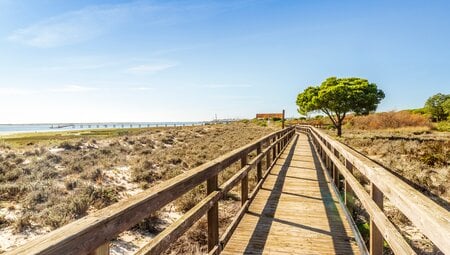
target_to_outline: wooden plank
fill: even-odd
[[[312,133],[320,136],[334,147],[344,157],[348,160],[364,175],[379,188],[382,193],[417,227],[445,254],[450,254],[450,242],[448,242],[450,235],[450,212],[433,201],[379,165],[348,147],[332,139],[327,135],[315,128],[311,127]]]
[[[273,150],[272,152],[273,158],[273,160],[274,162],[277,156],[276,146],[277,145],[273,146]],[[277,142],[276,141],[276,137],[273,138],[273,143]]]
[[[268,165],[268,169],[262,178],[258,183],[255,188],[252,192],[249,199],[241,207],[237,214],[233,219],[231,224],[227,228],[224,232],[220,239],[220,248],[223,249],[223,248],[231,237],[238,224],[247,210],[251,201],[254,199],[257,193],[261,187],[264,181],[269,174],[271,169],[275,166],[276,162],[275,160],[272,164]],[[238,181],[243,178],[244,174],[247,174],[251,167],[257,159],[255,157],[250,164],[243,168],[236,174],[225,183],[221,185],[221,190],[225,193],[234,186],[234,184]],[[274,142],[266,148],[262,154],[266,153],[267,156],[270,156],[271,147],[275,147],[276,143]],[[276,159],[274,160],[278,159],[279,155]]]
[[[223,194],[220,191],[214,190],[200,202],[172,224],[159,234],[146,245],[139,250],[135,255],[154,254],[161,254],[174,242],[181,236],[204,215],[208,212],[208,242],[210,241],[210,236],[213,238],[218,238],[218,218],[214,207],[217,207],[217,203]],[[214,239],[210,242],[217,243]],[[214,213],[209,214],[214,209]],[[215,185],[211,184],[211,188]],[[216,234],[214,230],[217,230]],[[211,233],[209,231],[212,230]]]
[[[383,246],[384,242],[382,234],[378,228],[377,228],[376,224],[373,220],[373,217],[371,217],[370,224],[370,254],[373,255],[382,255],[383,253]],[[383,210],[383,194],[372,182],[371,185],[371,196],[376,205],[382,210]]]
[[[219,225],[218,204],[216,200],[213,205],[208,211],[208,251],[211,251],[214,247],[214,246],[218,244],[219,240]],[[218,177],[217,175],[207,180],[207,192],[208,194],[212,194],[213,192],[217,191],[218,187]]]
[[[354,203],[353,194],[351,187],[345,179],[344,186],[344,202],[350,212],[354,211],[353,210]],[[347,160],[345,160],[345,166],[348,171],[352,174],[353,174],[353,165]]]
[[[348,169],[343,164],[336,156],[332,155],[331,152],[315,133],[311,133],[313,137],[323,149],[326,154],[331,155],[331,159],[336,165],[339,168],[347,183],[351,186],[354,193],[359,199],[363,206],[367,211],[372,218],[375,223],[378,227],[378,229],[382,232],[385,239],[389,244],[392,250],[397,254],[415,254],[415,253],[403,237],[378,206],[367,193],[364,188]]]
[[[270,168],[271,162],[271,148],[269,148],[268,152],[266,154],[266,171]]]
[[[89,254],[90,255],[109,255],[110,249],[110,242],[107,242],[105,243],[99,247],[94,251]]]
[[[358,254],[358,248],[355,243],[349,242],[352,238],[349,224],[342,221],[342,211],[339,215],[330,204],[335,204],[337,199],[329,192],[330,188],[325,178],[317,172],[309,170],[315,164],[312,156],[304,155],[304,149],[309,147],[306,136],[302,136],[301,143],[290,142],[278,160],[273,163],[274,167],[268,172],[265,180],[261,183],[262,187],[251,202],[248,212],[243,217],[228,243],[224,247],[222,254],[344,254]],[[328,185],[328,192],[321,188]],[[321,192],[326,192],[327,196],[323,196]],[[310,149],[308,153],[312,153]]]
[[[248,199],[241,207],[237,213],[237,215],[235,216],[230,224],[226,229],[220,239],[220,246],[223,248],[227,243],[231,237],[245,213],[246,213],[249,206],[250,202]]]
[[[262,176],[262,166],[261,159],[257,164],[257,181],[261,180]],[[260,155],[262,152],[262,148],[261,143],[260,143],[257,148],[257,155]]]
[[[282,133],[278,134],[277,139],[277,155],[280,154],[281,150],[281,134]]]
[[[241,203],[243,206],[248,199],[248,173],[242,178],[241,185]],[[247,164],[247,155],[244,155],[241,159],[241,168],[245,167]]]

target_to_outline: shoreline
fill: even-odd
[[[16,135],[29,135],[31,136],[39,134],[50,133],[57,133],[59,134],[86,131],[90,132],[95,131],[104,131],[127,130],[135,130],[151,128],[181,127],[194,126],[202,126],[214,123],[214,122],[205,122],[177,122],[155,123],[135,123],[135,125],[130,123],[124,123],[119,125],[115,122],[94,124],[93,123],[83,124],[75,124],[78,125],[82,125],[79,127],[74,127],[52,128],[29,130],[22,130],[0,131],[0,138],[11,138]],[[11,124],[11,125],[16,126],[22,125],[25,126],[33,124]],[[10,125],[9,124],[0,124],[0,127]],[[226,122],[217,122],[221,124]],[[46,125],[44,124],[36,124],[39,125]]]

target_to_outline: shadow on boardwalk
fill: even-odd
[[[312,154],[312,157],[314,168],[317,173],[317,180],[293,176],[288,174],[290,168],[299,168],[290,164],[296,161],[308,162],[304,160],[294,159],[295,154],[299,136],[296,136],[292,142],[292,146],[288,147],[289,151],[285,152],[286,157],[285,160],[279,159],[282,163],[280,171],[276,174],[271,173],[272,177],[276,178],[272,189],[262,188],[262,189],[270,192],[260,215],[249,210],[248,214],[259,218],[244,251],[245,254],[261,254],[269,252],[271,247],[266,247],[267,240],[270,238],[270,231],[274,222],[300,229],[310,231],[331,237],[333,243],[328,245],[334,247],[335,254],[354,254],[348,238],[342,220],[346,217],[340,217],[338,209],[332,195],[323,171],[310,141],[301,143],[309,147],[299,153]],[[295,196],[318,202],[320,200],[325,208],[329,229],[322,229],[305,224],[301,224],[284,219],[275,217],[277,210],[283,210],[283,208],[279,208],[280,199],[282,195]],[[290,178],[307,181],[314,181],[319,182],[320,192],[321,197],[317,197],[306,194],[292,193],[283,190],[286,180]],[[297,238],[298,243],[302,243],[302,235]],[[302,167],[300,171],[313,170],[311,169]],[[301,202],[297,207],[302,207]]]

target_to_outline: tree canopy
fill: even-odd
[[[436,121],[439,121],[446,120],[450,113],[450,94],[445,95],[447,94],[438,93],[438,94],[432,96],[426,101],[425,106],[426,111],[430,114],[432,119]]]
[[[358,115],[365,115],[376,110],[377,106],[385,96],[384,92],[378,89],[375,83],[370,83],[367,79],[357,78],[343,78],[329,77],[319,86],[310,86],[297,96],[298,113],[305,115],[311,112],[321,111],[329,117],[336,128],[339,137],[342,132],[342,123],[347,113],[352,112]]]

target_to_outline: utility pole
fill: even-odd
[[[285,111],[283,108],[282,115],[282,129],[286,128],[285,127]]]

